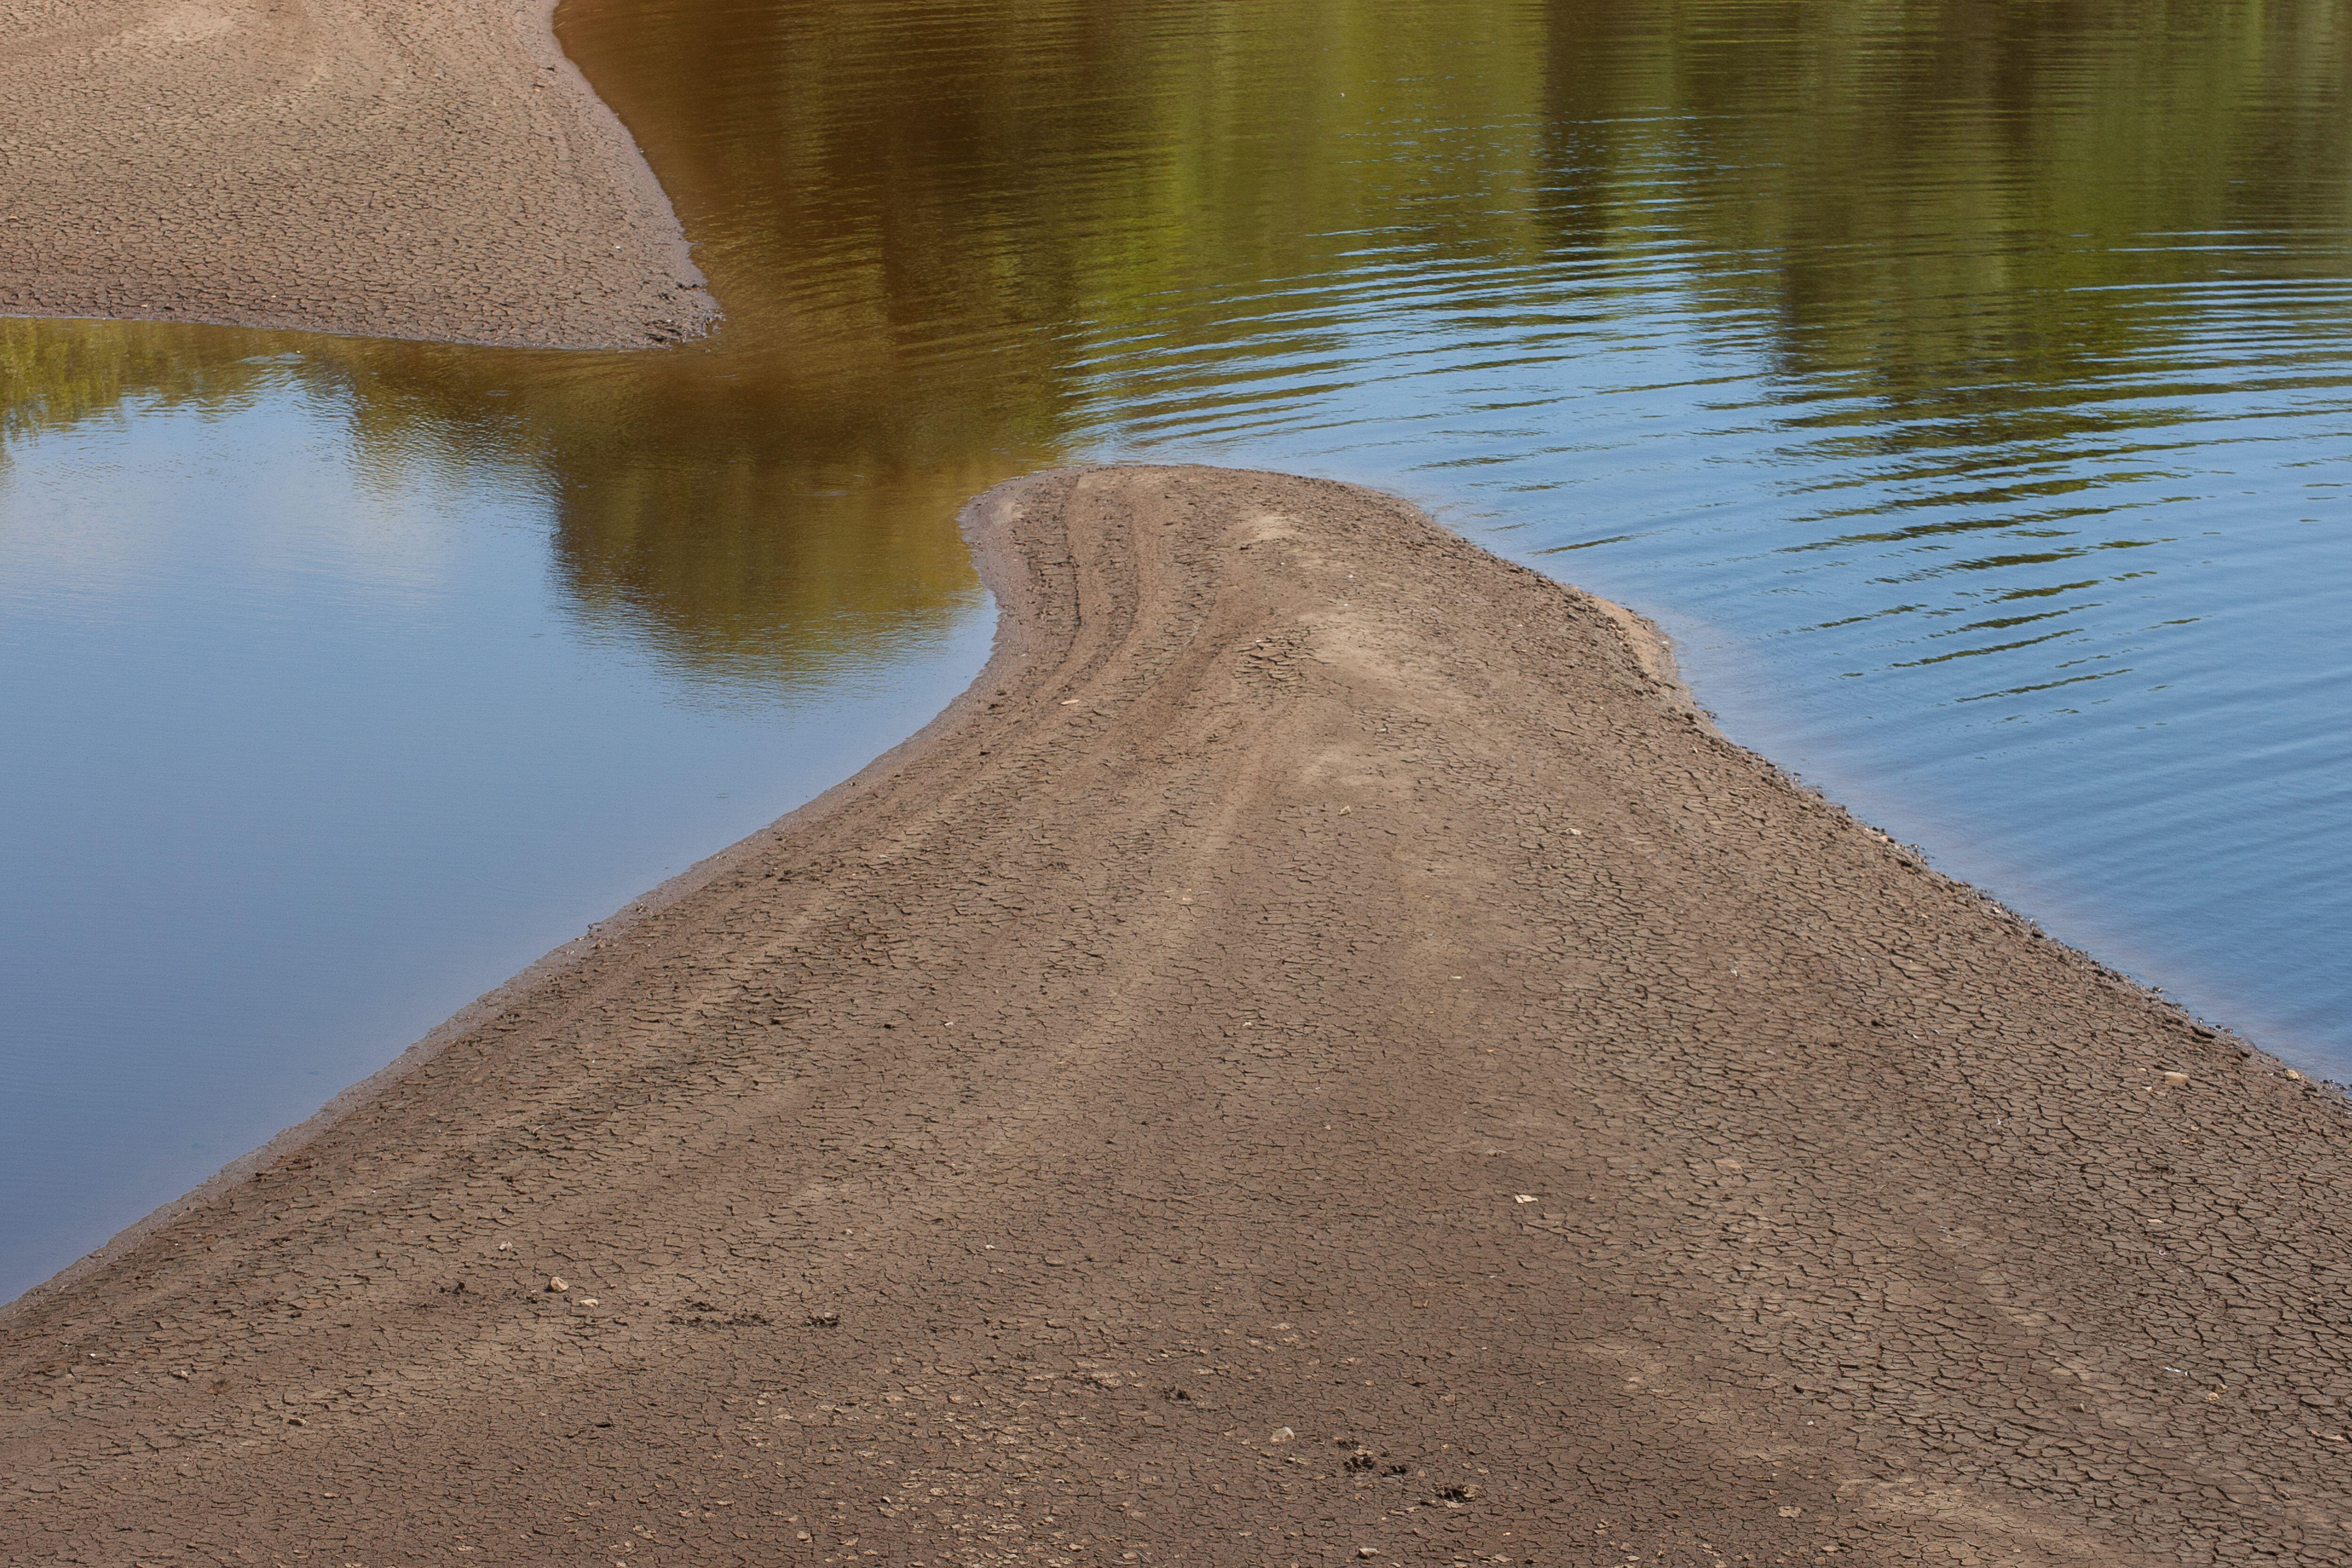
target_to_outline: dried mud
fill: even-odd
[[[0,314],[184,320],[386,336],[549,347],[641,346],[698,334],[716,313],[669,205],[626,133],[559,49],[548,26],[551,0],[0,0]]]
[[[967,516],[1003,619],[985,676],[922,736],[512,988],[290,1147],[0,1317],[0,1556],[12,1563],[1975,1563],[2347,1561],[2347,1250],[2352,1186],[2341,1104],[2027,927],[1711,732],[1607,605],[1477,551],[1394,500],[1328,482],[1210,469],[1111,468],[1048,475],[992,491]]]

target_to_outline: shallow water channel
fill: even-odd
[[[363,1076],[456,1007],[640,890],[852,772],[935,710],[984,658],[991,614],[952,528],[958,502],[999,478],[1073,458],[1169,458],[1296,468],[1394,487],[1486,545],[1657,616],[1725,729],[2073,940],[2315,1070],[2352,1077],[2352,2],[1542,0],[571,0],[559,29],[669,188],[730,319],[712,342],[657,355],[551,354],[127,323],[0,322],[0,1298],[30,1284]]]

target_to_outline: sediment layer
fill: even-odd
[[[548,26],[550,0],[0,0],[0,314],[184,320],[412,338],[551,347],[640,346],[698,333],[715,312],[672,211],[629,137],[557,47]]]
[[[1003,619],[985,676],[923,735],[523,983],[276,1158],[0,1317],[0,1534],[8,1562],[1180,1563],[2082,1563],[2346,1560],[2351,1177],[2340,1105],[2011,917],[1711,732],[1612,607],[1481,552],[1396,500],[1328,482],[1207,469],[1110,468],[1049,475],[992,491],[967,518]]]

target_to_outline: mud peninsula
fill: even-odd
[[[612,1563],[2170,1563],[2264,1551],[2314,1564],[2345,1560],[2345,1334],[2352,1184],[2340,1105],[1955,884],[1708,730],[1621,612],[1451,537],[1403,502],[1338,483],[1203,468],[1112,468],[1050,474],[992,491],[966,520],[1003,619],[983,678],[920,736],[528,976],[232,1180],[0,1315],[0,1538],[13,1561]]]

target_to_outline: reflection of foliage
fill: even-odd
[[[586,618],[654,638],[681,671],[760,684],[804,680],[875,643],[923,635],[970,605],[979,592],[953,520],[968,494],[1036,462],[934,444],[905,419],[906,399],[845,407],[818,376],[808,383],[745,356],[698,349],[657,354],[561,354],[342,341],[323,345],[348,377],[357,442],[370,462],[395,468],[408,451],[516,465],[550,495],[557,517],[556,570]]]
[[[68,322],[0,318],[0,460],[8,437],[71,426],[116,412],[128,399],[143,398],[167,403],[226,404],[283,369],[255,357],[265,352],[249,342],[236,347],[206,329],[129,321]]]
[[[2250,235],[2304,229],[2336,236],[2333,255],[2306,246],[2295,265],[2339,275],[2352,254],[2352,149],[2345,136],[2352,40],[2341,0],[2073,0],[2031,4],[1944,0],[1835,4],[1764,0],[1737,5],[1591,0],[1557,7],[1549,68],[1547,222],[1580,245],[1670,244],[1699,258],[1712,304],[1769,310],[1788,368],[1806,375],[1861,374],[1883,395],[1935,400],[1964,421],[2017,405],[2001,384],[2065,387],[2131,361],[2148,331],[2134,288],[2208,280],[2248,269],[2235,247]],[[1985,429],[1986,439],[2034,439],[2035,431]]]
[[[1364,252],[1413,276],[1381,287],[1439,300],[1464,261],[1560,269],[1585,259],[1654,259],[1701,308],[1765,317],[1787,367],[1884,400],[1850,438],[1895,446],[2042,441],[2070,427],[2064,394],[2140,355],[2162,327],[2134,287],[2223,279],[2243,266],[2227,237],[2284,228],[2352,233],[2344,0],[1583,0],[1234,5],[1228,0],[807,0],[751,7],[573,0],[562,20],[566,43],[639,137],[681,212],[730,319],[709,342],[653,355],[552,354],[142,325],[11,323],[0,337],[0,440],[142,397],[232,399],[299,344],[298,375],[345,400],[365,462],[496,463],[535,478],[558,507],[561,572],[585,614],[649,628],[684,664],[734,678],[811,668],[861,640],[931,626],[976,591],[950,521],[961,499],[998,478],[1050,461],[1097,397],[1146,373],[1161,395],[1226,396],[1242,356],[1307,348],[1350,315],[1314,300],[1357,288]],[[2194,230],[2210,244],[2145,243]]]
[[[824,0],[755,8],[675,7],[641,18],[625,0],[573,0],[563,37],[640,137],[673,194],[734,317],[766,336],[912,345],[978,339],[990,346],[990,377],[1046,391],[1062,382],[1070,328],[1151,319],[1165,290],[1206,293],[1222,281],[1329,273],[1372,232],[1478,246],[1527,228],[1528,149],[1449,132],[1531,116],[1541,105],[1543,14],[1514,0],[1238,7],[1223,0],[1108,5],[1100,0],[980,0],[907,5]],[[697,96],[726,103],[723,117],[677,110]],[[1456,60],[1464,40],[1482,46],[1475,70]]]

